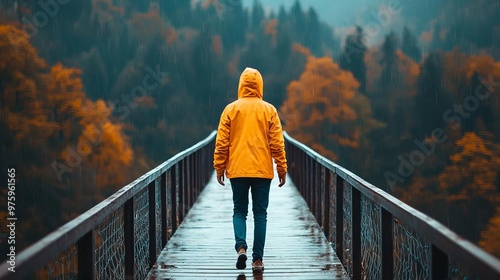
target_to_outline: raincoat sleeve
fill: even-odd
[[[286,152],[285,154],[284,140],[281,123],[278,115],[276,111],[274,111],[271,121],[269,134],[270,138],[270,143],[271,155],[274,159],[274,161],[277,166],[278,177],[282,177],[286,175],[287,169]]]
[[[220,120],[216,140],[214,156],[214,168],[218,176],[224,175],[224,171],[226,170],[226,164],[228,157],[229,146],[230,136],[230,119],[225,109],[222,114]]]

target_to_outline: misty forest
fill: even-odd
[[[236,99],[239,75],[247,66],[258,69],[264,77],[264,98],[278,109],[285,131],[298,140],[378,187],[434,218],[495,256],[500,257],[500,2],[492,0],[391,1],[379,1],[371,17],[340,28],[331,25],[304,1],[290,0],[290,5],[275,9],[265,8],[266,1],[180,0],[54,0],[48,1],[0,0],[0,158],[2,205],[7,201],[7,169],[16,168],[17,247],[21,250],[85,211],[175,154],[203,139],[217,127],[222,108]],[[7,207],[2,206],[0,216],[1,247],[5,246]]]

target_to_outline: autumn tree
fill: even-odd
[[[359,82],[355,80],[351,73],[343,70],[329,57],[317,58],[309,54],[304,71],[298,80],[293,81],[288,85],[287,98],[281,108],[281,112],[285,130],[302,142],[324,155],[334,160],[350,165],[348,151],[358,150],[362,146],[362,142],[372,129],[378,128],[382,125],[371,117],[369,103],[362,95],[358,94]]]
[[[60,63],[48,69],[45,62],[31,44],[27,34],[12,25],[0,25],[0,122],[2,159],[1,164],[4,169],[15,167],[17,173],[23,175],[23,183],[16,188],[18,211],[19,217],[24,217],[18,226],[18,241],[21,248],[102,200],[110,191],[114,191],[140,174],[128,169],[132,161],[133,153],[128,140],[121,131],[121,125],[111,120],[111,110],[103,100],[92,101],[86,97],[81,79],[81,70],[77,68],[66,68]]]
[[[23,183],[16,182],[16,217],[23,217],[33,198],[32,191],[29,187],[34,181],[31,174],[40,175],[39,167],[46,163],[42,155],[46,156],[51,154],[47,144],[48,137],[52,134],[55,129],[54,123],[49,121],[41,100],[42,94],[38,89],[43,86],[44,81],[40,74],[47,63],[38,57],[36,49],[30,44],[28,35],[18,28],[12,25],[0,25],[0,154],[0,168],[4,170],[15,168],[17,174],[23,174]],[[20,247],[25,246],[27,233],[17,230],[16,241]],[[3,182],[7,182],[7,172],[0,175]],[[30,223],[29,219],[23,220],[16,227],[26,223]],[[6,183],[2,185],[7,190]],[[2,228],[2,234],[7,229]]]
[[[451,164],[447,166],[439,178],[440,186],[441,190],[446,193],[449,201],[465,201],[472,198],[495,202],[499,200],[496,183],[497,175],[500,170],[500,157],[497,153],[498,149],[494,144],[477,136],[474,132],[467,132],[456,144],[457,152],[450,157]]]
[[[499,97],[495,93],[498,89],[497,81],[500,81],[500,62],[495,61],[493,57],[486,55],[475,55],[469,56],[457,50],[443,54],[443,63],[443,83],[451,94],[454,99],[455,106],[451,108],[454,114],[447,114],[446,118],[460,121],[456,126],[456,129],[460,128],[463,132],[470,131],[481,133],[481,127],[476,125],[480,123],[484,124],[483,129],[494,135],[497,142],[500,129],[500,108]]]
[[[483,227],[484,223],[493,213],[495,207],[500,200],[497,185],[497,179],[500,173],[500,158],[498,145],[479,137],[473,132],[467,132],[463,137],[456,142],[456,152],[450,156],[450,162],[439,176],[439,191],[446,199],[450,214],[457,211],[462,214],[460,218],[454,214],[449,217],[450,226],[466,236],[469,239],[475,241],[479,239],[479,229]],[[467,229],[475,229],[477,230],[471,231]]]
[[[35,48],[30,44],[28,35],[12,25],[0,25],[0,118],[1,144],[4,152],[2,159],[12,158],[11,164],[16,165],[28,161],[38,161],[33,156],[38,146],[43,150],[47,139],[54,131],[56,125],[48,119],[43,102],[43,95],[40,89],[44,85],[44,80],[40,73],[45,68],[46,64],[39,56]]]
[[[491,254],[495,255],[497,258],[500,257],[500,207],[497,206],[495,214],[488,222],[487,226],[485,230],[481,232],[481,239],[478,244],[485,250]]]

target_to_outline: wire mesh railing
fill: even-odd
[[[16,272],[12,273],[7,268],[7,263],[0,265],[0,279],[144,279],[170,238],[176,230],[208,181],[213,171],[212,163],[216,132],[213,132],[204,140],[168,160],[118,191],[91,209],[69,222],[18,254],[16,261]]]
[[[353,279],[500,279],[500,261],[469,241],[465,240],[438,222],[365,181],[354,174],[320,155],[308,147],[294,139],[285,133],[286,146],[289,174],[308,204],[318,223],[328,238],[349,275]]]

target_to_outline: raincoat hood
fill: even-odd
[[[259,71],[255,69],[247,67],[242,73],[240,77],[238,89],[238,99],[245,97],[257,97],[263,100],[263,79]]]

